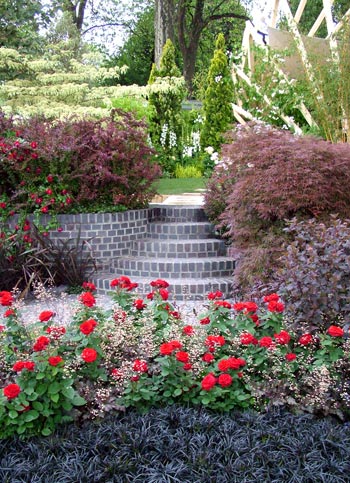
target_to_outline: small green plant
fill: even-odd
[[[187,165],[183,166],[179,164],[176,164],[175,171],[175,178],[201,178],[202,176],[202,171],[199,166],[191,165]]]

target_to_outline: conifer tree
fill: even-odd
[[[234,93],[234,88],[228,62],[228,58],[225,52],[225,41],[224,36],[221,32],[216,39],[216,49],[210,65],[207,80],[207,86],[203,106],[205,118],[201,134],[201,144],[203,149],[209,146],[213,147],[215,150],[219,150],[222,143],[224,142],[223,133],[229,128],[233,121],[233,116],[232,105]]]

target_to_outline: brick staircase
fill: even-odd
[[[180,300],[203,300],[207,293],[214,290],[221,290],[227,297],[231,295],[232,274],[235,266],[235,260],[227,256],[225,242],[215,236],[214,227],[207,219],[203,209],[199,206],[178,206],[161,204],[152,206],[149,211],[149,223],[146,237],[130,242],[129,255],[111,260],[109,270],[97,275],[94,281],[100,293],[104,293],[110,291],[110,281],[122,275],[129,276],[133,282],[137,282],[139,286],[137,290],[141,295],[145,295],[151,290],[150,281],[159,278],[167,280],[170,284],[171,299]]]

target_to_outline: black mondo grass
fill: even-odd
[[[108,418],[100,423],[87,423],[80,427],[72,425],[63,427],[47,438],[35,438],[25,441],[14,438],[10,440],[0,440],[0,483],[129,483],[251,483],[255,482],[294,483],[350,483],[350,426],[331,418],[318,419],[311,415],[296,416],[284,411],[277,410],[262,414],[251,412],[239,412],[223,416],[205,410],[172,406],[164,409],[154,409],[144,416],[132,411]]]

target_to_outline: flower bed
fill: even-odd
[[[348,418],[350,396],[348,383],[349,361],[348,328],[330,324],[325,333],[301,333],[287,329],[290,325],[283,315],[284,305],[277,294],[265,295],[261,309],[251,301],[232,304],[222,299],[220,291],[209,293],[207,311],[199,316],[197,325],[186,325],[181,319],[181,315],[169,301],[169,285],[164,279],[151,281],[151,290],[145,299],[138,299],[132,292],[136,285],[126,276],[112,281],[114,306],[110,311],[96,306],[93,283],[84,283],[84,291],[78,298],[78,305],[70,323],[64,327],[53,311],[46,310],[41,312],[36,323],[25,325],[10,292],[0,292],[0,303],[4,308],[4,324],[0,328],[0,436],[4,438],[17,434],[23,436],[51,434],[58,424],[75,420],[102,418],[109,412],[133,408],[141,410],[175,404],[206,407],[218,411],[253,408],[261,412],[273,405],[282,405],[290,409],[326,414],[335,414],[344,420]]]

